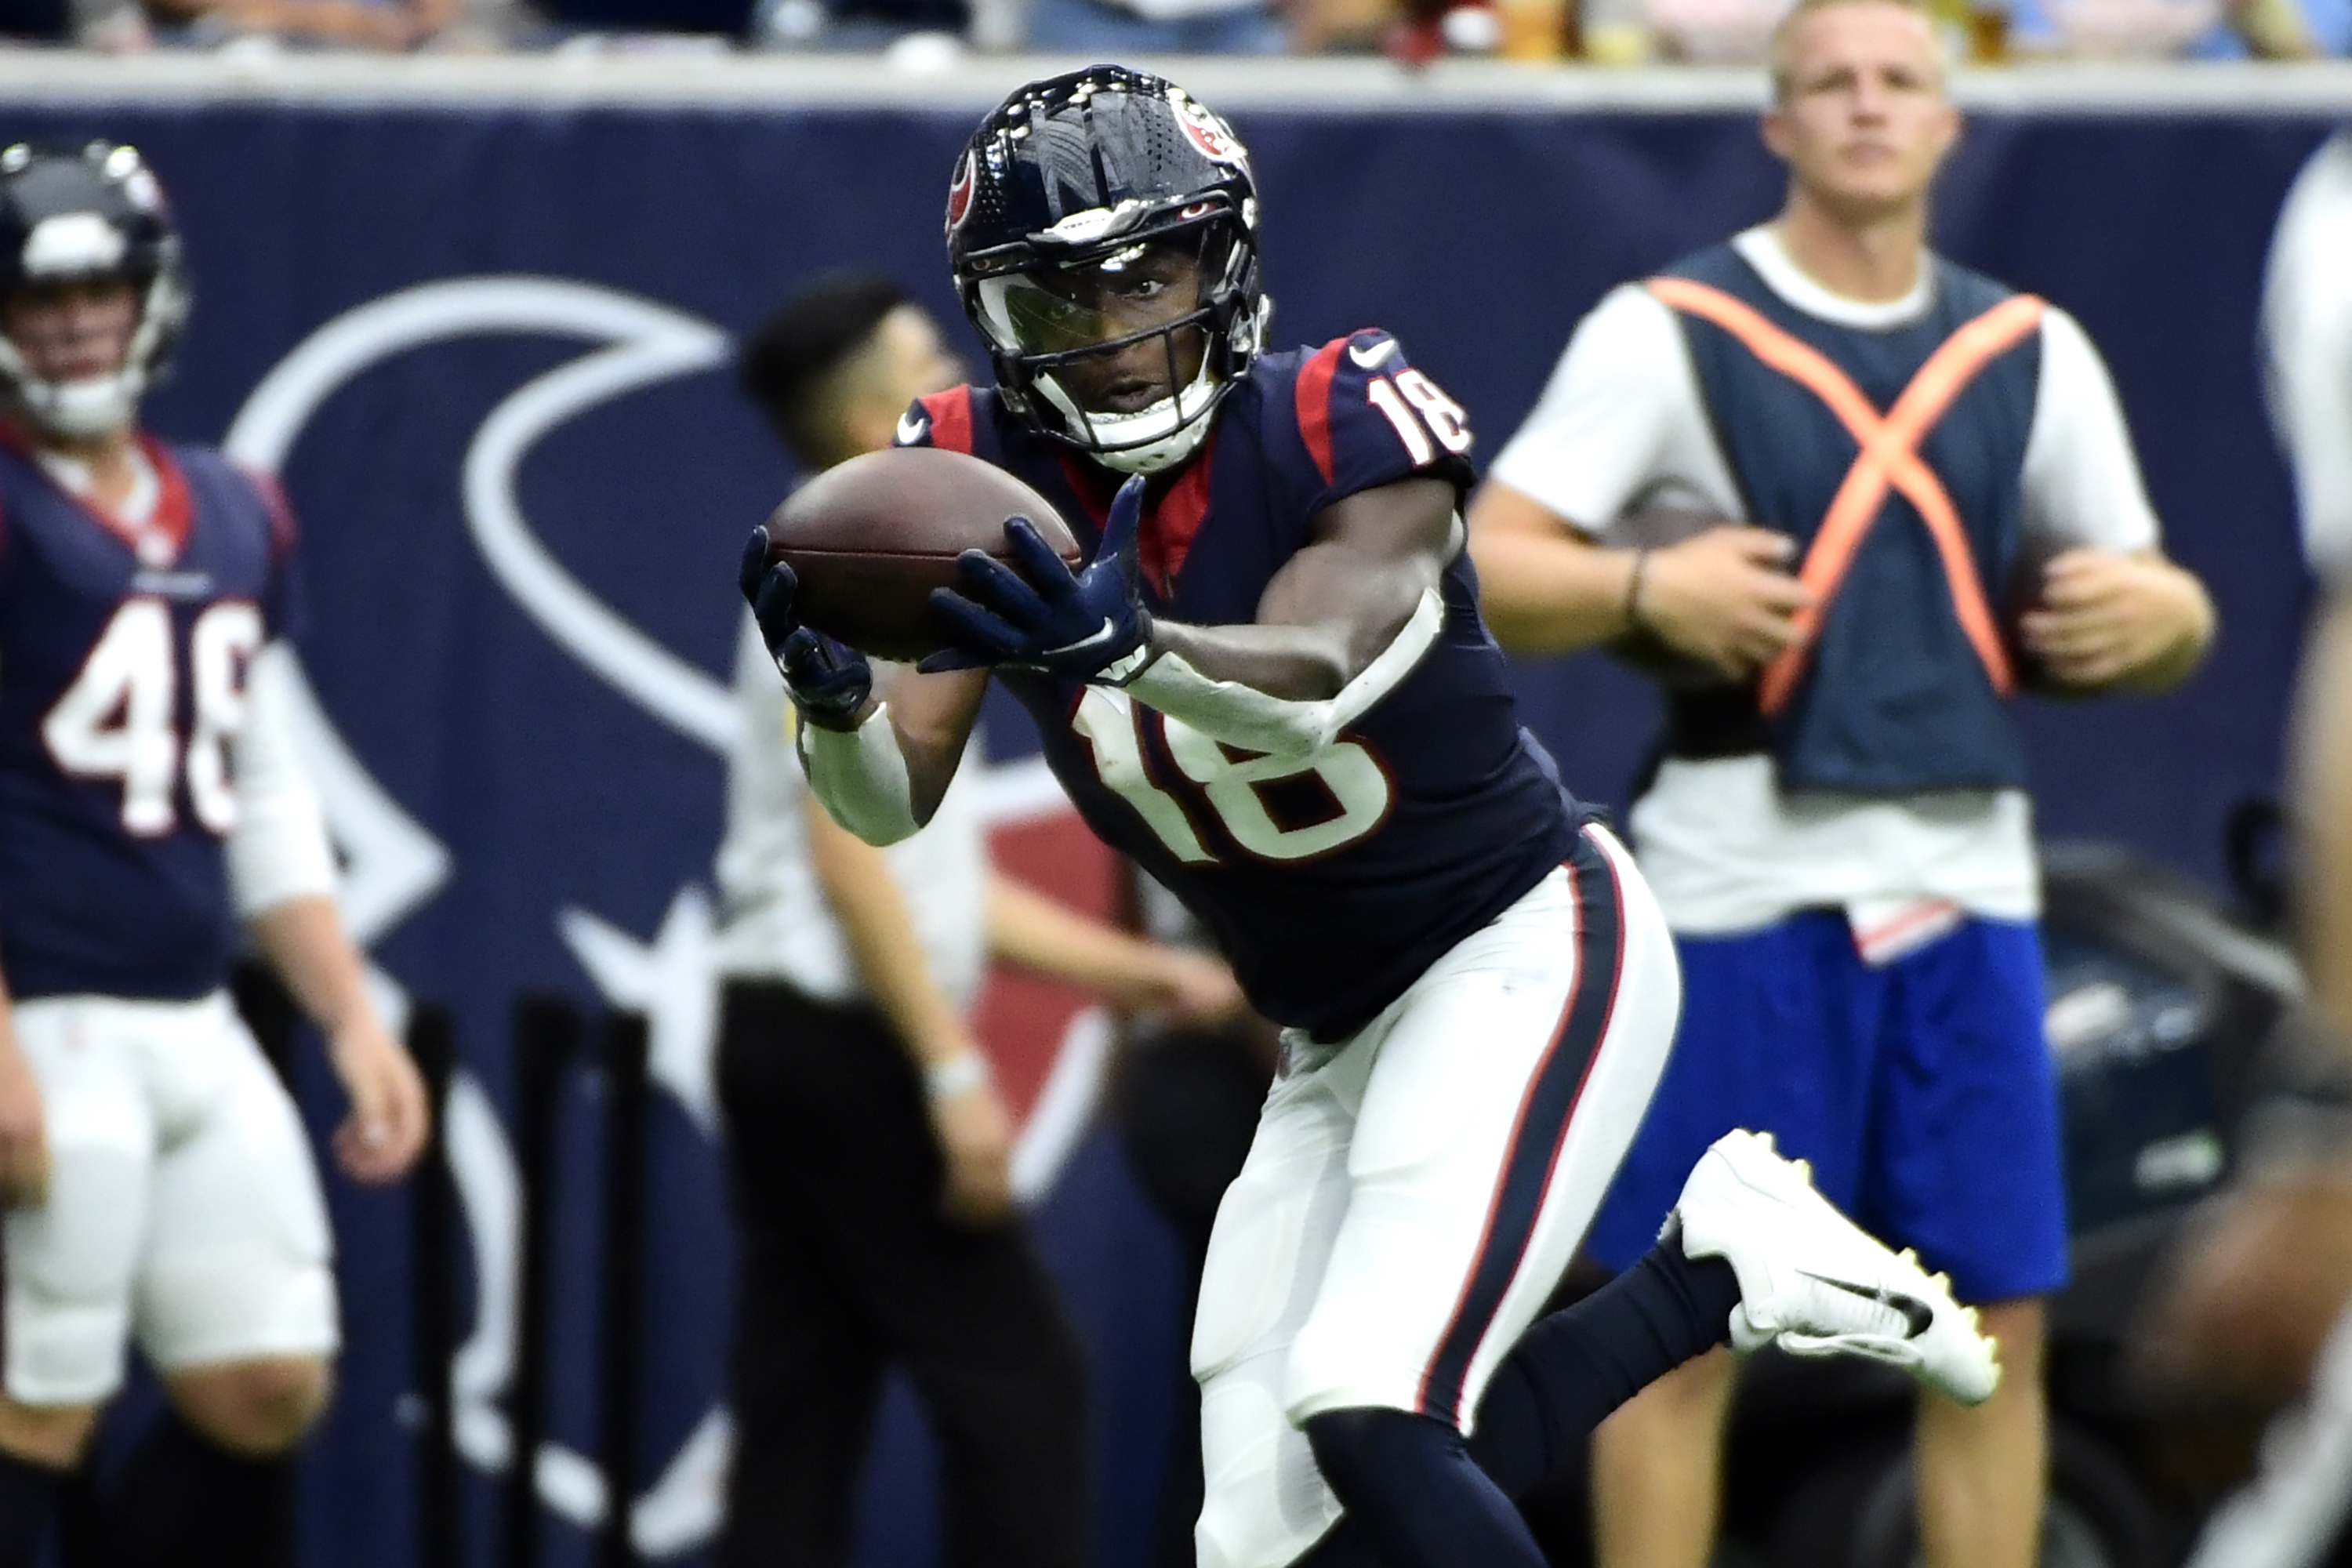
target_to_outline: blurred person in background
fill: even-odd
[[[1150,54],[1277,54],[1289,47],[1284,21],[1269,0],[1028,0],[1024,46],[1036,52],[1080,55],[1107,59]]]
[[[1089,989],[1122,1009],[1207,1025],[1234,1013],[1240,994],[1221,961],[1144,942],[1084,918],[990,868],[973,777],[961,776],[928,830],[883,851],[838,827],[808,789],[792,741],[793,711],[771,657],[747,617],[735,682],[745,739],[730,774],[727,834],[717,860],[728,915],[719,941],[723,994],[717,1073],[740,1240],[731,1404],[736,1435],[729,1515],[717,1558],[725,1568],[814,1568],[849,1561],[855,1488],[887,1366],[908,1370],[940,1447],[945,1562],[964,1568],[1058,1568],[1088,1561],[1087,1421],[1081,1349],[1012,1203],[1013,1122],[971,1030],[970,1013],[991,956]],[[783,304],[745,348],[741,383],[805,475],[888,446],[911,399],[954,384],[962,373],[931,318],[886,279],[842,273],[814,283]]]
[[[1948,56],[1981,64],[2032,58],[2137,59],[2254,58],[2289,60],[2312,57],[2352,31],[2352,6],[2344,0],[1931,0],[1930,9]],[[1590,0],[1583,14],[1587,55],[1603,64],[1631,64],[1649,58],[1715,65],[1762,63],[1776,28],[1791,8],[1790,0]]]
[[[223,989],[241,934],[260,950],[320,1029],[352,1110],[334,1142],[339,1163],[356,1180],[383,1183],[404,1173],[424,1144],[427,1110],[419,1075],[378,1019],[334,902],[335,860],[291,744],[292,526],[278,492],[209,448],[157,440],[138,428],[140,399],[168,364],[185,314],[179,239],[157,180],[132,149],[99,142],[75,152],[0,151],[0,508],[8,538],[0,586],[0,1194],[5,1200],[5,1376],[0,1405],[0,1568],[28,1568],[65,1475],[79,1464],[135,1338],[169,1394],[169,1409],[106,1488],[94,1544],[107,1568],[163,1564],[284,1568],[292,1562],[294,1448],[326,1407],[339,1332],[327,1215],[300,1118]]]
[[[2318,1568],[2352,1555],[2352,1153],[2337,1127],[2332,1148],[2325,1137],[2254,1160],[2192,1228],[2151,1303],[2140,1356],[2161,1387],[2291,1408],[2274,1424],[2253,1483],[2213,1516],[2190,1568]],[[2305,652],[2291,757],[2298,860],[2298,931],[2316,1025],[2352,1071],[2352,135],[2339,131],[2313,155],[2287,196],[2272,245],[2263,304],[2271,415],[2294,475],[2305,552],[2322,596]]]
[[[516,4],[480,0],[138,0],[136,15],[119,14],[93,38],[100,46],[129,50],[145,47],[214,47],[243,39],[267,39],[300,47],[401,53],[464,37],[477,47],[495,43],[521,9]]]
[[[1930,182],[1958,133],[1928,12],[1914,0],[1803,0],[1776,33],[1764,139],[1790,172],[1780,216],[1608,296],[1579,327],[1540,402],[1494,466],[1469,522],[1488,617],[1506,647],[1541,655],[1631,637],[1670,676],[1664,754],[1630,817],[1638,856],[1678,937],[1687,1002],[1667,1078],[1586,1244],[1598,1262],[1622,1268],[1649,1247],[1692,1158],[1731,1126],[1769,1129],[1867,1228],[1947,1272],[2001,1346],[2002,1387],[1975,1409],[1925,1396],[1916,1432],[1921,1536],[1932,1568],[2028,1568],[2036,1556],[2044,1465],[2041,1299],[2066,1278],[2067,1239],[2053,1076],[2044,1039],[2037,879],[2023,746],[2003,701],[2024,674],[2069,691],[2166,687],[2198,665],[2214,628],[2201,585],[2163,557],[2119,405],[2097,353],[2072,318],[1926,250]],[[1611,1418],[1595,1440],[1596,1518],[1609,1568],[1700,1568],[1713,1542],[1733,1362],[1717,1352],[1675,1373]]]

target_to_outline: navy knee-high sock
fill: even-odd
[[[1391,1568],[1545,1568],[1546,1559],[1517,1509],[1466,1452],[1463,1438],[1448,1422],[1401,1410],[1368,1407],[1331,1411],[1308,1418],[1304,1426],[1323,1476],[1348,1510],[1350,1540],[1360,1539],[1372,1548],[1359,1561],[1381,1563]],[[1343,1543],[1328,1542],[1305,1561],[1327,1568],[1346,1559],[1329,1555]]]
[[[0,1450],[0,1568],[32,1568],[44,1531],[55,1510],[67,1473]]]
[[[1692,1259],[1684,1256],[1677,1231],[1672,1233],[1606,1287],[1533,1324],[1502,1363],[1482,1397],[1469,1452],[1504,1493],[1516,1499],[1539,1483],[1567,1450],[1645,1385],[1713,1347],[1728,1342],[1730,1314],[1741,1300],[1737,1278],[1729,1265],[1719,1258]]]
[[[1673,1233],[1608,1285],[1533,1325],[1500,1364],[1481,1400],[1475,1434],[1465,1444],[1456,1441],[1505,1497],[1518,1498],[1544,1479],[1575,1444],[1649,1383],[1728,1339],[1729,1317],[1740,1299],[1735,1273],[1722,1259],[1689,1259]],[[1334,1477],[1322,1443],[1317,1442],[1317,1459],[1349,1511],[1297,1568],[1414,1568],[1423,1562],[1451,1563],[1451,1559],[1400,1555],[1384,1518],[1360,1518],[1356,1502]],[[1419,1508],[1422,1496],[1408,1480],[1391,1483],[1385,1500],[1391,1507]],[[1395,1413],[1342,1412],[1346,1415],[1387,1414],[1451,1435],[1441,1423]],[[1471,1556],[1461,1561],[1513,1563],[1517,1558]]]
[[[167,1410],[112,1481],[95,1531],[98,1561],[106,1568],[290,1568],[293,1562],[294,1460],[291,1455],[255,1458],[231,1453],[199,1434],[175,1413]]]

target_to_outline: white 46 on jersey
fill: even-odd
[[[1362,745],[1345,739],[1308,757],[1280,756],[1237,751],[1153,710],[1139,707],[1116,689],[1087,687],[1072,719],[1073,730],[1087,741],[1101,782],[1130,804],[1171,852],[1184,863],[1213,863],[1218,857],[1203,845],[1185,800],[1153,779],[1143,758],[1142,725],[1156,726],[1182,776],[1182,793],[1217,821],[1235,846],[1251,858],[1279,862],[1301,861],[1330,852],[1367,837],[1386,820],[1393,801],[1391,783],[1375,756]],[[1276,816],[1268,790],[1303,783],[1311,777],[1322,785],[1322,809],[1306,822],[1286,823]]]
[[[183,771],[196,816],[213,833],[226,837],[236,827],[237,814],[229,750],[246,724],[246,668],[264,640],[258,607],[246,600],[225,600],[206,607],[190,627],[185,666],[191,683],[193,725],[184,746],[174,722],[180,668],[170,606],[156,597],[126,599],[110,620],[77,677],[44,719],[42,741],[61,770],[77,777],[119,779],[122,790],[121,817],[124,829],[141,837],[167,836],[177,825],[174,793]]]

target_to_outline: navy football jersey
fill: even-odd
[[[246,666],[266,641],[288,629],[291,525],[274,490],[210,450],[148,441],[144,447],[163,486],[154,518],[142,530],[105,518],[59,488],[28,454],[0,445],[0,972],[16,997],[69,994],[185,999],[205,994],[224,982],[236,941],[224,840],[236,823],[233,746],[244,722]]]
[[[1222,744],[1111,689],[1011,668],[998,672],[1038,721],[1048,763],[1092,829],[1169,887],[1209,930],[1262,1014],[1328,1040],[1365,1025],[1446,951],[1501,912],[1565,858],[1580,814],[1540,746],[1518,725],[1507,664],[1477,614],[1475,581],[1465,552],[1445,570],[1442,634],[1410,675],[1326,750],[1308,758],[1271,757]],[[1470,434],[1463,412],[1381,331],[1363,331],[1317,349],[1262,356],[1219,407],[1211,438],[1187,465],[1156,481],[1139,542],[1147,600],[1154,613],[1188,625],[1250,624],[1271,577],[1311,539],[1310,521],[1322,507],[1360,490],[1425,474],[1467,488]],[[961,387],[919,400],[900,426],[901,442],[965,450],[1013,472],[1053,502],[1091,554],[1118,480],[1011,416],[992,390]]]

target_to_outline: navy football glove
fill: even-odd
[[[1138,545],[1146,480],[1138,475],[1128,479],[1117,492],[1094,561],[1075,574],[1024,517],[1011,518],[1005,525],[1012,566],[979,550],[967,550],[958,558],[965,592],[935,588],[931,603],[957,632],[963,646],[933,654],[918,667],[926,673],[1008,663],[1072,679],[1122,684],[1139,671],[1150,622],[1140,597]]]
[[[837,731],[852,731],[871,693],[872,673],[865,655],[799,621],[792,610],[799,584],[790,566],[780,561],[769,565],[770,539],[764,526],[755,528],[741,554],[738,584],[751,609],[764,642],[805,722]]]

